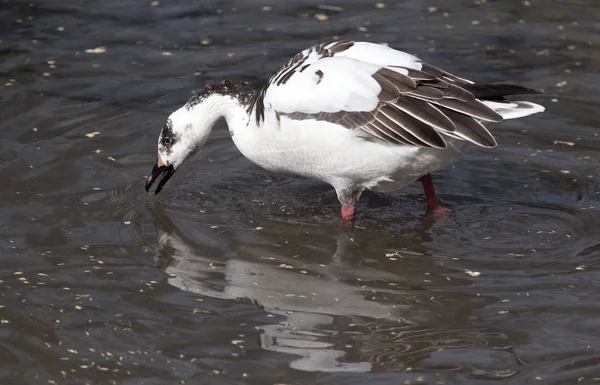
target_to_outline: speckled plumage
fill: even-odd
[[[208,96],[216,94],[233,97],[245,106],[249,106],[256,98],[259,91],[255,86],[247,82],[237,81],[225,80],[219,83],[211,84],[206,86],[192,96],[185,105],[185,108],[189,110],[205,100]]]

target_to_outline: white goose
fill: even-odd
[[[536,91],[513,85],[478,85],[423,62],[414,56],[385,46],[365,42],[336,41],[312,47],[299,53],[287,62],[270,80],[267,86],[257,89],[247,83],[227,81],[207,86],[197,93],[182,107],[171,114],[159,136],[157,161],[146,184],[147,192],[160,174],[165,173],[156,190],[156,195],[182,163],[206,142],[216,121],[224,116],[235,145],[247,159],[268,170],[295,174],[318,179],[333,186],[342,205],[341,214],[345,223],[352,223],[356,213],[356,203],[364,189],[380,188],[387,191],[401,188],[417,179],[423,183],[429,210],[444,210],[435,194],[430,173],[455,162],[470,142],[483,147],[495,147],[496,141],[482,123],[522,117],[544,111],[544,107],[530,102],[505,100],[504,96],[531,93]]]

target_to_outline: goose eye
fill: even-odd
[[[171,138],[168,137],[164,139],[166,145],[167,143],[167,145],[171,144]]]

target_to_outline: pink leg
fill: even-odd
[[[434,188],[431,174],[427,174],[419,178],[419,179],[423,185],[426,197],[428,208],[429,211],[442,213],[451,211],[441,205],[440,201],[435,192]]]
[[[341,209],[341,211],[342,223],[347,226],[352,226],[354,223],[356,216],[356,206],[354,205],[343,205]]]

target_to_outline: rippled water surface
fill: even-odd
[[[26,1],[4,0],[0,2],[0,382],[10,384],[500,384],[588,384],[600,382],[600,248],[598,199],[600,3],[591,0],[385,1],[353,1],[325,4],[315,1],[186,1],[182,0]],[[206,149],[184,165],[159,196],[147,196],[142,187],[156,157],[156,138],[169,112],[184,103],[194,89],[225,78],[265,81],[288,58],[305,47],[337,37],[387,43],[455,73],[482,82],[513,82],[545,91],[531,99],[548,107],[546,113],[504,123],[493,129],[500,145],[493,149],[472,148],[455,167],[434,174],[437,189],[454,214],[441,221],[425,214],[423,193],[419,184],[390,195],[365,194],[360,203],[361,214],[355,230],[339,227],[337,199],[329,187],[314,181],[271,173],[254,166],[236,150],[223,123],[218,124]]]

